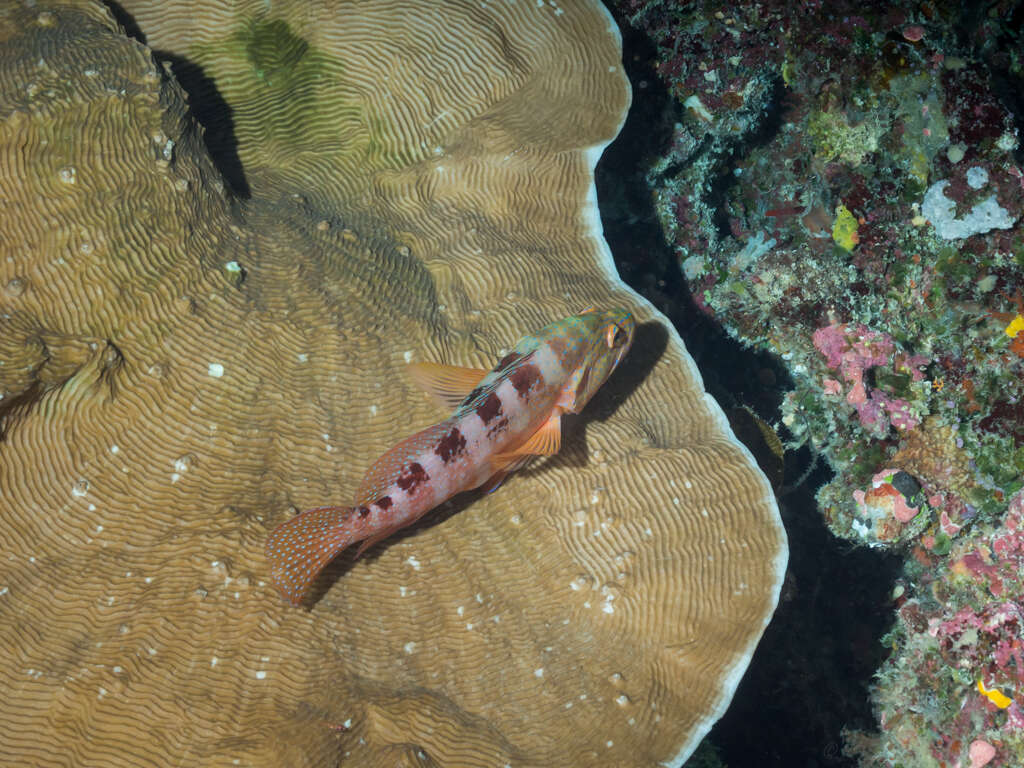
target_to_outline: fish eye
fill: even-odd
[[[622,345],[626,342],[627,334],[620,326],[613,324],[608,326],[605,337],[606,343],[609,349],[613,349]]]

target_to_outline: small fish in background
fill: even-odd
[[[562,413],[579,413],[631,348],[636,322],[624,308],[605,311],[591,308],[551,324],[521,340],[491,371],[427,363],[409,365],[411,377],[439,403],[455,410],[449,418],[415,434],[394,446],[370,467],[356,493],[353,507],[326,506],[307,510],[275,528],[268,537],[266,551],[273,580],[286,599],[297,605],[319,572],[346,547],[361,541],[357,556],[458,493],[486,485],[490,491],[498,487],[506,475],[536,456],[554,455],[560,448]]]

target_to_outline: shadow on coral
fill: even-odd
[[[171,72],[188,96],[189,107],[194,118],[203,128],[203,139],[210,157],[235,197],[250,198],[250,189],[239,157],[231,108],[220,94],[214,82],[197,63],[164,51],[154,50],[153,55],[157,62],[170,67]],[[109,11],[128,36],[146,45],[146,37],[133,17],[117,3],[110,0],[103,0]]]

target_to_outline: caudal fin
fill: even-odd
[[[273,581],[285,598],[293,604],[298,604],[319,572],[343,549],[356,540],[355,528],[352,524],[353,511],[352,507],[321,507],[305,511],[278,526],[268,536],[265,551]]]

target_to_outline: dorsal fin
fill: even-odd
[[[399,442],[372,464],[363,478],[356,493],[355,506],[369,505],[387,493],[387,489],[395,483],[403,470],[412,461],[431,446],[436,444],[453,425],[446,421],[426,428]]]
[[[452,410],[458,407],[468,395],[490,371],[473,368],[461,367],[429,362],[411,363],[407,367],[409,375],[418,386],[429,395],[434,402],[448,410]]]

